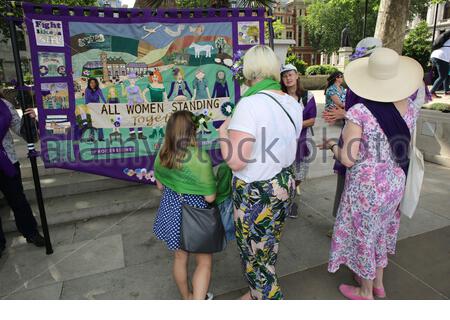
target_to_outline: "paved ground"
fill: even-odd
[[[154,210],[145,209],[128,214],[104,217],[53,227],[51,232],[55,253],[46,257],[44,250],[26,244],[17,233],[8,233],[8,248],[5,255],[0,259],[0,297],[8,299],[178,299],[179,295],[171,276],[171,254],[152,234],[151,230],[155,214]],[[450,265],[448,246],[450,235],[450,169],[427,163],[425,180],[420,206],[413,220],[403,219],[397,255],[392,258],[386,274],[388,296],[393,299],[447,299],[450,295],[449,271]],[[309,180],[304,189],[300,205],[302,215],[298,220],[288,220],[282,240],[277,270],[287,299],[341,299],[335,289],[341,281],[351,281],[348,273],[344,268],[335,275],[327,274],[326,268],[330,239],[325,236],[333,222],[330,214],[334,196],[335,176]],[[240,290],[246,286],[242,278],[237,249],[233,241],[226,250],[214,256],[214,270],[211,290],[220,298],[236,298]]]

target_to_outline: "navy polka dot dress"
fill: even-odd
[[[181,241],[181,229],[182,209],[180,195],[168,187],[164,187],[163,193],[158,211],[155,220],[153,231],[157,238],[165,242],[170,250],[176,250],[180,249]],[[183,197],[185,204],[199,208],[207,208],[208,205],[203,196],[195,195],[188,195],[184,194]]]

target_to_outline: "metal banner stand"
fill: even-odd
[[[273,51],[274,49],[274,40],[275,36],[273,26],[273,20],[274,22],[273,15],[273,11],[271,7],[269,7],[268,10],[269,19],[268,20],[269,38],[269,46],[270,46]],[[284,62],[280,62],[283,64],[284,64]]]
[[[31,121],[30,117],[24,115],[25,119],[24,120],[27,142],[28,151],[28,155],[31,165],[35,189],[36,197],[38,205],[42,229],[45,241],[46,253],[48,255],[52,254],[53,250],[50,238],[44,203],[43,199],[37,162],[38,153],[35,148],[32,137],[31,128]],[[13,8],[16,8],[16,2],[12,1],[7,6],[7,15],[12,47],[16,73],[20,107],[24,113],[27,107],[25,104],[25,96],[23,91],[24,83],[21,65],[20,54],[18,46],[17,36],[14,18]]]

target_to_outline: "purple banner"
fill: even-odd
[[[221,107],[228,102],[235,103],[240,97],[239,85],[233,78],[231,70],[234,54],[239,50],[244,51],[256,44],[264,44],[265,9],[160,9],[156,10],[101,8],[85,8],[31,4],[23,3],[25,18],[30,42],[36,98],[39,110],[39,123],[41,135],[41,153],[46,167],[55,167],[92,173],[136,182],[149,183],[153,181],[153,161],[164,139],[166,123],[171,113],[180,110],[188,110],[206,119],[199,129],[199,142],[210,154],[215,164],[221,161],[217,128],[225,118]]]

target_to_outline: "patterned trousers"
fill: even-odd
[[[253,182],[248,184],[236,177],[233,178],[233,200],[237,213],[235,217],[236,237],[241,259],[244,274],[250,288],[251,298],[256,299],[284,299],[275,271],[275,266],[277,259],[281,234],[288,210],[295,195],[295,181],[292,167],[284,169],[272,179],[264,181]]]

